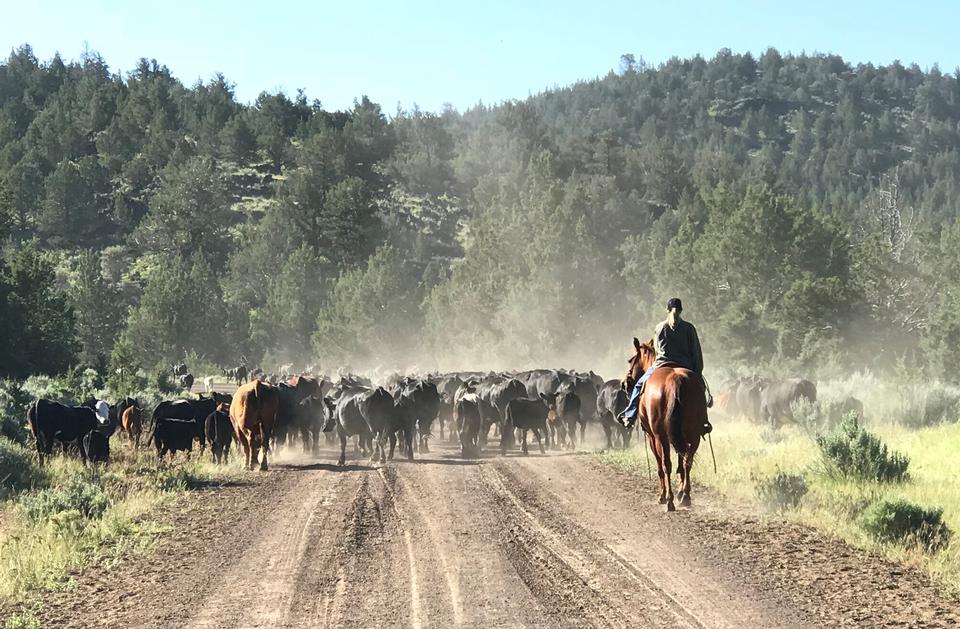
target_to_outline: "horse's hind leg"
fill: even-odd
[[[696,442],[687,452],[683,461],[683,480],[681,505],[689,507],[691,504],[691,475],[692,467],[697,447]]]
[[[668,512],[675,511],[674,495],[672,487],[672,467],[670,447],[669,443],[665,435],[661,435],[658,439],[658,444],[662,460],[663,478],[666,485],[665,500]]]
[[[664,470],[663,461],[653,435],[646,434],[646,439],[647,445],[654,455],[656,461],[658,477],[661,491],[659,499],[660,504],[666,504],[666,485],[664,477]]]
[[[677,471],[677,481],[679,485],[678,496],[678,501],[681,506],[690,506],[690,500],[687,494],[688,482],[687,484],[688,470],[687,462],[689,457],[687,454],[678,454]]]

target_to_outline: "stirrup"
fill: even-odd
[[[712,424],[708,421],[707,420],[704,424],[704,430],[703,434],[706,435],[711,433],[713,429],[713,428]]]

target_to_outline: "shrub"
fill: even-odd
[[[834,423],[831,416],[831,410],[826,403],[820,400],[813,402],[805,398],[801,398],[790,404],[791,413],[795,423],[802,429],[811,435],[831,429]]]
[[[25,443],[28,433],[26,418],[27,411],[32,399],[28,392],[24,390],[22,384],[12,380],[0,380],[0,435],[14,442],[21,444]]]
[[[62,485],[43,490],[21,498],[20,507],[27,518],[35,523],[54,522],[74,522],[78,516],[87,520],[100,518],[111,505],[111,501],[100,485],[83,474],[72,474]]]
[[[781,512],[798,506],[803,496],[807,494],[808,488],[805,478],[801,475],[786,473],[778,469],[775,475],[755,480],[755,490],[760,501],[769,509]]]
[[[43,398],[67,404],[79,404],[90,398],[99,398],[104,381],[95,369],[75,367],[58,376],[31,376],[24,384],[23,388],[34,398]]]
[[[905,385],[897,388],[891,404],[886,412],[887,418],[901,425],[912,428],[918,428],[956,421],[960,415],[960,391],[955,387],[935,382],[918,385]]]
[[[861,427],[858,419],[853,413],[844,418],[833,432],[828,435],[820,435],[816,439],[829,472],[842,476],[880,482],[899,482],[906,478],[910,458],[895,452],[891,454],[881,440]]]
[[[904,500],[882,500],[871,505],[861,516],[859,525],[875,539],[882,542],[916,545],[930,552],[935,552],[948,544],[952,533],[943,521],[941,508],[926,508]]]
[[[5,629],[40,629],[41,625],[38,617],[38,613],[37,609],[30,609],[12,615],[7,618],[4,625]]]
[[[163,394],[172,394],[179,391],[179,387],[174,383],[172,374],[166,369],[158,369],[154,375],[154,387]]]
[[[32,456],[21,445],[14,443],[6,438],[0,436],[0,500],[4,500],[14,494],[42,485],[45,477],[36,464]]]

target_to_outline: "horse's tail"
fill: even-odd
[[[669,380],[672,391],[668,391],[668,396],[665,416],[668,422],[668,431],[671,443],[678,455],[684,455],[687,449],[687,445],[683,435],[683,411],[680,396],[680,392],[682,384],[682,379],[675,374]]]

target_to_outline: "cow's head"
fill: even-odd
[[[540,393],[539,397],[546,406],[549,411],[555,411],[556,407],[556,401],[557,393]]]
[[[336,405],[334,399],[330,397],[322,397],[323,406],[324,406],[327,412],[327,418],[322,429],[323,432],[328,432],[332,431],[336,424]]]

